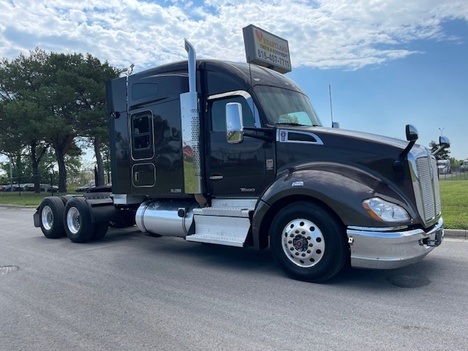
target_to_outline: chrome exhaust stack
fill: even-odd
[[[197,201],[203,208],[206,202],[203,196],[203,188],[201,167],[200,146],[200,124],[197,87],[196,77],[197,73],[196,68],[196,55],[195,50],[188,40],[185,40],[185,48],[188,54],[188,65],[189,87],[189,92],[180,94],[181,115],[182,135],[184,166],[184,192],[187,194],[194,194]]]

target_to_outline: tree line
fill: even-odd
[[[108,137],[107,114],[105,100],[105,82],[118,76],[122,71],[90,55],[54,53],[36,48],[27,55],[21,54],[13,60],[2,58],[0,62],[0,152],[9,158],[17,176],[34,184],[35,191],[40,192],[40,182],[48,182],[44,175],[51,163],[56,163],[58,170],[58,186],[60,192],[67,192],[67,169],[82,152],[77,142],[85,140],[91,145],[96,159],[97,177],[97,186],[105,183],[103,153],[108,147]],[[21,165],[26,158],[27,167]]]

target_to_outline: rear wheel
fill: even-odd
[[[95,225],[91,221],[90,211],[87,203],[85,199],[81,197],[74,197],[68,201],[66,206],[64,215],[65,231],[71,241],[77,243],[83,243],[90,240],[95,230]]]
[[[285,273],[296,279],[313,282],[322,282],[334,276],[343,268],[348,256],[348,249],[342,227],[334,216],[321,207],[313,203],[305,202],[298,202],[287,206],[276,215],[272,223],[270,231],[270,243],[274,256]]]
[[[43,233],[45,237],[50,238],[56,238],[63,237],[65,233],[63,221],[64,205],[61,199],[57,197],[46,197],[42,202],[39,209],[40,226]]]

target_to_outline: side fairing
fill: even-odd
[[[129,138],[126,94],[126,81],[124,77],[107,82],[106,89],[108,112],[108,119],[110,143],[111,170],[112,182],[112,192],[118,194],[130,194],[130,188],[130,143]]]

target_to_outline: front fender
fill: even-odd
[[[362,205],[363,200],[376,196],[398,204],[406,209],[414,219],[415,214],[402,194],[382,180],[371,174],[350,166],[337,165],[319,166],[315,168],[290,169],[278,174],[277,178],[262,195],[253,216],[252,225],[252,231],[255,247],[260,248],[265,246],[265,240],[262,236],[268,235],[270,222],[276,212],[290,203],[295,201],[307,199],[321,203],[337,215],[343,224],[347,226],[380,227],[388,227],[387,223],[376,220],[370,217]],[[408,225],[408,223],[394,223],[391,225]]]

